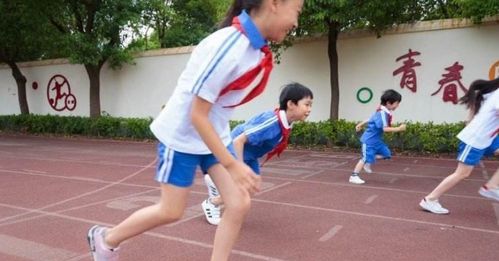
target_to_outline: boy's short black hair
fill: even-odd
[[[313,100],[313,94],[311,90],[303,85],[295,82],[293,82],[284,86],[281,91],[279,100],[279,104],[280,110],[287,110],[287,105],[288,101],[292,101],[294,104],[298,104],[298,101],[304,98],[309,97]]]
[[[381,105],[385,105],[388,103],[390,103],[401,102],[402,98],[401,94],[396,91],[392,89],[387,89],[389,90],[384,91],[381,97]]]

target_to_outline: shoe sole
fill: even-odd
[[[94,231],[99,227],[98,225],[94,225],[94,226],[90,228],[87,234],[87,240],[89,245],[93,260],[97,260],[95,254],[96,254],[95,249]]]
[[[361,183],[349,181],[349,183],[355,184],[358,185],[364,184],[366,182],[361,182]]]
[[[424,210],[431,213],[435,214],[444,215],[449,214],[449,212],[435,212],[425,207],[424,204],[420,203],[419,206]]]
[[[478,191],[480,195],[486,198],[494,200],[499,201],[499,199],[494,197],[495,196],[491,196],[486,192],[482,192],[484,191],[480,190]]]

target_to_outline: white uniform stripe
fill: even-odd
[[[215,55],[204,70],[202,74],[200,75],[192,89],[191,92],[198,94],[204,81],[209,77],[211,73],[218,64],[219,64],[220,60],[224,58],[229,50],[235,45],[235,43],[239,38],[242,34],[238,31],[233,32],[224,43],[217,51]]]
[[[363,158],[362,159],[364,162],[365,164],[367,157],[367,148],[366,144],[363,143],[362,146],[362,154]]]
[[[459,159],[459,161],[464,162],[468,155],[472,147],[473,146],[467,145],[466,145]]]
[[[174,151],[168,147],[166,147],[163,156],[163,163],[159,171],[159,178],[158,180],[162,182],[167,182],[167,181],[169,177],[170,173],[173,163],[172,161],[173,157]]]
[[[267,127],[271,125],[278,120],[276,115],[275,117],[270,118],[264,122],[249,129],[244,132],[247,135],[251,134]]]

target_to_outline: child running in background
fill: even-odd
[[[460,99],[460,103],[465,104],[469,110],[470,120],[466,127],[456,136],[460,141],[458,149],[458,164],[456,170],[442,181],[433,191],[422,199],[419,204],[424,210],[437,214],[448,214],[449,210],[443,207],[438,201],[441,196],[459,182],[470,175],[475,165],[477,165],[483,156],[488,156],[492,155],[499,150],[499,141],[497,136],[499,131],[499,78],[490,81],[484,80],[474,81],[465,95]],[[499,194],[497,174],[490,181],[479,189],[480,194],[489,198],[499,199]]]
[[[260,177],[250,168],[231,153],[232,141],[230,134],[229,120],[235,107],[245,103],[262,93],[267,83],[273,65],[272,56],[266,41],[282,42],[289,31],[298,26],[298,17],[302,8],[303,0],[234,0],[221,29],[202,40],[192,53],[186,67],[180,76],[176,87],[166,106],[150,126],[152,131],[159,141],[158,150],[158,164],[155,179],[160,185],[161,196],[158,203],[138,210],[113,228],[107,228],[96,225],[88,231],[88,240],[94,260],[118,260],[118,246],[126,240],[159,226],[177,221],[183,216],[197,167],[213,170],[213,179],[225,201],[225,216],[216,230],[211,258],[212,261],[224,261],[229,259],[230,253],[239,235],[241,226],[250,207],[251,195],[259,190]]]
[[[310,89],[298,83],[291,83],[284,86],[280,94],[279,101],[279,109],[266,111],[253,117],[246,122],[235,127],[231,134],[235,151],[238,159],[242,160],[247,165],[258,175],[260,174],[260,165],[258,160],[266,154],[265,162],[275,155],[279,156],[286,147],[293,123],[296,121],[303,121],[310,115],[313,99],[313,94]],[[221,207],[223,201],[218,192],[217,188],[209,176],[214,174],[210,171],[203,176],[208,189],[209,197],[201,203],[206,218],[209,223],[214,225],[218,225],[221,219]]]
[[[367,128],[361,137],[362,149],[362,157],[356,165],[349,179],[349,182],[355,184],[363,184],[366,182],[358,176],[363,168],[368,173],[372,173],[371,165],[375,163],[376,158],[391,159],[391,154],[390,150],[383,140],[383,136],[384,132],[396,132],[405,131],[407,125],[403,124],[397,127],[392,127],[391,124],[393,111],[399,106],[402,98],[401,94],[394,90],[389,89],[384,92],[381,97],[381,102],[379,107],[369,120],[360,123],[356,126],[356,130],[359,132],[363,125],[367,123]]]

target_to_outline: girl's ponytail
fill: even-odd
[[[499,88],[499,78],[490,81],[484,80],[477,80],[472,83],[467,93],[459,100],[461,104],[465,104],[468,109],[472,110],[474,116],[479,111],[484,98],[485,94],[495,91]]]
[[[230,8],[229,8],[223,21],[220,23],[219,28],[223,28],[231,25],[232,23],[233,18],[237,16],[244,10],[245,10],[249,13],[252,9],[257,9],[260,7],[263,0],[234,0]]]

